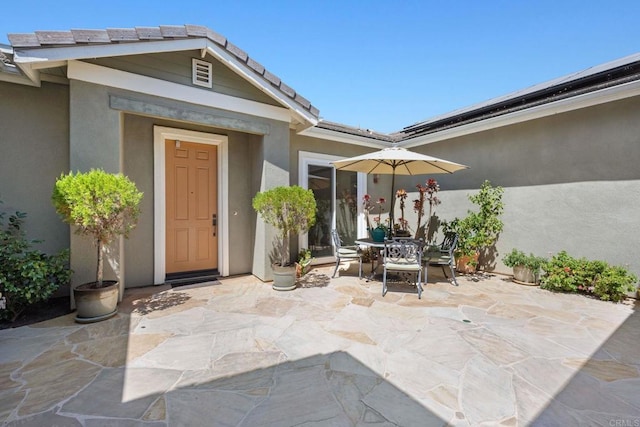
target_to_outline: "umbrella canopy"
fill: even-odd
[[[421,175],[428,174],[451,173],[459,170],[469,168],[467,166],[430,156],[418,153],[399,147],[390,147],[375,152],[362,155],[333,162],[334,166],[339,170],[362,172],[369,174],[375,173],[380,174]]]
[[[390,226],[393,227],[393,220],[395,175],[417,175],[450,173],[469,168],[467,166],[430,156],[418,153],[399,147],[389,147],[379,151],[337,161],[332,162],[337,170],[342,170],[359,172],[363,172],[369,174],[392,174],[390,221]]]

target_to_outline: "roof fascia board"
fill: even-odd
[[[34,82],[29,78],[23,75],[19,74],[12,74],[8,73],[0,72],[0,81],[17,84],[19,84],[36,87],[40,87],[40,82]]]
[[[402,141],[396,145],[407,148],[411,148],[441,141],[510,125],[558,114],[576,110],[640,95],[640,80],[592,92],[515,112],[444,130]]]
[[[26,76],[34,82],[36,86],[40,86],[40,74],[37,70],[54,67],[58,67],[63,61],[91,58],[96,58],[137,54],[143,54],[174,51],[196,49],[201,49],[207,45],[204,39],[191,38],[189,39],[157,41],[153,42],[116,44],[69,46],[69,47],[14,49],[14,62],[23,72]]]
[[[294,101],[288,97],[283,95],[277,90],[264,78],[248,70],[246,65],[240,62],[226,50],[211,42],[208,41],[207,50],[212,56],[220,61],[253,85],[268,95],[288,108],[295,117],[302,123],[304,123],[309,127],[315,126],[318,122],[316,118],[308,112],[303,109]]]
[[[344,134],[344,133],[331,130],[314,127],[305,130],[299,133],[300,135],[322,139],[359,146],[369,147],[378,149],[393,146],[394,144],[382,141],[371,139],[364,137],[353,135]]]
[[[133,55],[165,52],[200,49],[206,47],[207,41],[201,38],[189,38],[186,39],[121,43],[98,45],[76,45],[67,47],[15,49],[15,53],[14,60],[16,64],[37,63],[45,62],[109,57],[116,56]]]
[[[78,61],[69,61],[67,73],[68,78],[87,82],[176,100],[235,112],[279,121],[290,122],[290,113],[284,108],[247,100],[166,81]]]
[[[55,61],[40,62],[28,63],[24,63],[21,65],[27,66],[32,70],[38,70],[42,69],[55,68],[59,67],[66,66],[67,62],[66,60],[59,60]]]

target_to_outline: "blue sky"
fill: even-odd
[[[354,1],[246,1],[186,0],[179,2],[116,0],[105,2],[75,0],[58,2],[36,0],[28,2],[4,2],[0,9],[0,43],[7,43],[6,33],[58,30],[190,24],[204,25],[225,36],[319,108],[323,119],[384,132],[392,132],[419,121],[612,60],[640,52],[640,0],[606,2],[549,0],[511,1]]]

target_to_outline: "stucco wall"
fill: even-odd
[[[502,256],[514,247],[543,256],[565,249],[572,255],[605,260],[614,264],[627,265],[636,273],[640,273],[640,261],[636,255],[640,230],[640,167],[640,97],[623,100],[427,145],[414,150],[468,165],[471,169],[450,175],[433,175],[440,182],[442,203],[437,209],[437,215],[444,220],[464,215],[471,206],[466,196],[476,192],[485,178],[505,188],[504,230],[497,243],[498,254],[495,269],[500,272],[510,272],[501,262]],[[399,183],[413,189],[416,179],[405,179]]]
[[[52,190],[56,179],[60,174],[69,170],[69,86],[43,82],[40,88],[0,82],[0,129],[0,198],[4,203],[0,206],[0,210],[12,213],[17,210],[28,213],[25,228],[28,238],[45,240],[38,247],[48,253],[54,253],[61,249],[69,247],[69,227],[60,220],[51,203]]]
[[[287,123],[159,98],[72,80],[71,113],[71,165],[81,165],[80,170],[103,165],[108,171],[121,170],[136,182],[145,195],[141,206],[142,212],[138,226],[123,243],[124,251],[120,254],[117,247],[113,248],[112,257],[125,266],[124,282],[128,288],[153,284],[154,249],[153,232],[153,125],[227,135],[229,139],[229,162],[228,166],[229,188],[229,274],[253,273],[264,279],[269,279],[270,265],[266,251],[267,243],[272,241],[271,230],[263,226],[251,206],[252,197],[258,190],[289,183],[289,132]],[[86,242],[72,237],[72,262],[82,273],[78,283],[89,280],[89,257],[94,258],[94,252],[83,246]],[[117,272],[107,270],[105,278]]]

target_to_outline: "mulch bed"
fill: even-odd
[[[69,296],[64,296],[60,297],[51,298],[47,301],[35,304],[25,309],[14,322],[0,320],[0,329],[6,329],[29,325],[52,319],[61,316],[71,313]]]

